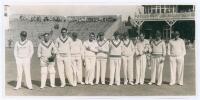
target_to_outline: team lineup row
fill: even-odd
[[[170,67],[170,81],[169,85],[173,85],[176,84],[176,77],[178,85],[183,85],[183,77],[184,61],[184,57],[186,53],[184,41],[180,37],[179,39],[180,33],[177,31],[175,31],[172,39],[166,44],[161,38],[161,32],[157,31],[155,34],[155,39],[149,41],[149,40],[144,39],[144,34],[139,34],[139,38],[135,44],[129,39],[129,35],[127,33],[123,34],[123,38],[121,41],[119,37],[121,35],[117,32],[113,33],[114,39],[108,40],[104,38],[104,33],[99,33],[97,39],[94,33],[89,33],[89,39],[83,42],[79,39],[77,33],[72,33],[72,38],[68,36],[67,28],[61,28],[61,34],[54,42],[50,38],[51,34],[47,33],[42,34],[43,39],[38,46],[37,56],[40,60],[41,72],[41,89],[46,87],[46,80],[49,73],[50,79],[50,86],[55,88],[55,75],[56,73],[54,65],[57,64],[58,72],[61,82],[61,87],[65,87],[66,84],[65,77],[67,78],[70,85],[73,86],[77,86],[77,83],[94,85],[93,81],[96,79],[95,84],[99,84],[100,79],[101,80],[101,84],[105,84],[105,77],[107,65],[109,65],[109,85],[112,86],[113,84],[120,85],[120,71],[123,67],[124,85],[130,84],[131,85],[144,84],[146,66],[151,66],[151,81],[148,83],[149,85],[156,84],[161,87],[162,81],[162,73],[166,54],[169,55]],[[20,40],[15,43],[14,51],[14,55],[16,60],[17,70],[17,86],[13,89],[17,89],[21,88],[22,74],[24,70],[26,80],[26,84],[28,89],[33,89],[31,80],[30,69],[30,63],[32,56],[34,52],[33,45],[31,41],[27,39],[27,32],[23,30],[20,34]],[[134,59],[136,64],[136,80],[134,83],[133,71],[134,63]],[[85,66],[85,79],[83,83],[83,79],[82,70],[83,66]],[[176,71],[178,74],[176,76]],[[109,62],[109,64],[106,63]]]

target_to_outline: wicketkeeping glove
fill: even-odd
[[[49,63],[50,62],[54,62],[55,58],[55,56],[52,56],[48,58]]]

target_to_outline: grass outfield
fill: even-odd
[[[171,86],[168,85],[170,78],[170,76],[169,61],[167,56],[163,71],[163,82],[162,86],[151,85],[147,85],[150,79],[150,70],[146,69],[146,74],[145,85],[133,85],[135,86],[128,85],[113,86],[105,85],[96,85],[92,86],[88,85],[80,85],[80,84],[76,87],[67,86],[64,88],[60,88],[59,85],[60,85],[60,81],[58,77],[58,73],[56,73],[56,85],[59,87],[54,88],[49,87],[49,79],[47,82],[47,88],[42,89],[38,88],[40,87],[40,71],[39,60],[36,56],[36,51],[34,54],[31,65],[31,73],[33,86],[34,90],[29,90],[24,87],[18,90],[13,90],[16,84],[16,77],[17,75],[16,70],[16,66],[14,57],[13,52],[13,48],[6,48],[5,53],[5,61],[6,59],[5,66],[5,95],[8,96],[193,96],[196,94],[195,83],[195,49],[187,50],[187,54],[185,57],[184,78],[184,85],[182,86],[177,85]],[[109,76],[109,68],[107,68],[107,77]],[[123,76],[123,69],[121,69],[121,76]],[[25,84],[25,81],[23,76],[23,84]],[[107,85],[109,80],[107,79]],[[36,50],[38,48],[35,48],[35,52]],[[122,82],[123,84],[123,80],[122,78]],[[56,69],[57,71],[57,66]]]

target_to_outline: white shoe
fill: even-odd
[[[109,86],[112,86],[114,84],[109,84]]]
[[[45,86],[41,86],[40,89],[46,88],[45,87]]]
[[[12,89],[17,90],[21,88],[22,87],[16,87]]]
[[[52,89],[53,88],[57,87],[55,85],[51,85]]]
[[[127,85],[127,82],[124,82],[124,85]]]
[[[97,85],[98,85],[98,83],[94,83]]]
[[[84,85],[85,83],[84,82],[80,82],[80,84]]]
[[[74,87],[75,87],[78,85],[76,84],[71,85]]]
[[[129,82],[130,85],[134,85],[134,83],[133,82]]]
[[[62,84],[60,87],[62,88],[63,86],[64,88],[66,84]]]
[[[154,82],[149,82],[148,85],[152,85],[153,83]]]
[[[102,82],[102,85],[105,85],[105,82]]]
[[[128,81],[126,79],[124,82],[124,85],[127,85]]]
[[[89,83],[91,85],[95,85],[93,83]]]
[[[140,83],[140,85],[146,85],[144,83]]]
[[[118,86],[120,86],[120,84],[115,84]]]
[[[179,83],[178,85],[182,86],[184,85]]]
[[[140,83],[135,83],[135,85],[138,85]]]
[[[157,84],[157,86],[161,86],[161,84]]]
[[[30,88],[28,87],[29,90],[33,90],[33,88],[31,86]]]
[[[90,84],[87,82],[85,82],[85,84]]]
[[[170,86],[175,85],[175,83],[169,83]]]

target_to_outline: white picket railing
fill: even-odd
[[[148,14],[144,14],[134,15],[136,16],[132,19],[139,20],[149,21],[160,20],[170,19],[179,20],[194,20],[195,18],[195,12],[184,12],[182,13],[162,13]]]

